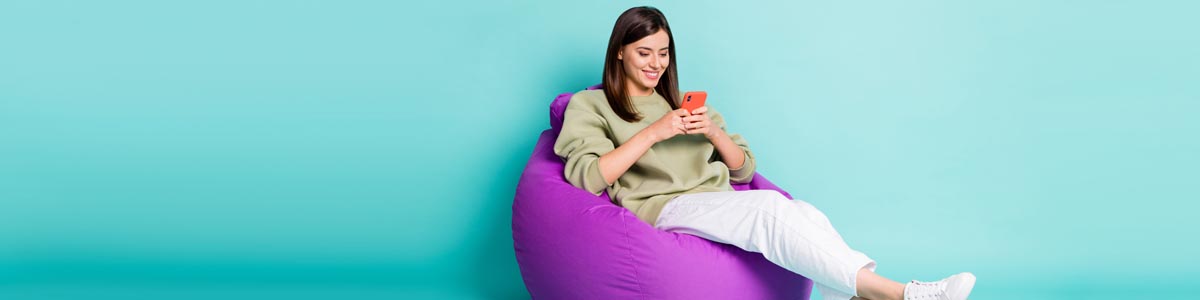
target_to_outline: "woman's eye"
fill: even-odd
[[[666,57],[669,55],[665,53],[664,54],[660,54],[660,57]]]
[[[639,53],[640,56],[645,57],[649,55],[649,53]]]

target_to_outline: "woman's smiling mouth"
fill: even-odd
[[[649,79],[652,80],[657,80],[660,74],[660,71],[647,71],[643,70],[644,75]]]

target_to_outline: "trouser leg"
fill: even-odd
[[[690,234],[714,241],[733,245],[748,251],[762,253],[768,260],[789,270],[807,277],[819,284],[822,294],[847,298],[855,293],[857,271],[863,268],[874,269],[875,262],[862,253],[850,248],[832,226],[825,215],[807,202],[788,199],[776,191],[750,191],[701,193],[678,196],[665,206],[654,227],[664,230]]]

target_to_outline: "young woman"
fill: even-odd
[[[738,135],[727,133],[724,120],[718,112],[705,106],[690,112],[680,108],[673,38],[665,16],[653,7],[636,7],[626,11],[618,18],[610,38],[603,73],[603,89],[577,92],[568,104],[563,127],[554,147],[556,154],[565,159],[565,176],[570,183],[598,195],[606,190],[618,204],[630,210],[642,220],[659,229],[690,234],[762,254],[773,263],[812,279],[826,299],[849,299],[855,296],[870,299],[966,299],[976,281],[971,273],[961,273],[936,282],[913,281],[903,284],[876,275],[874,261],[846,244],[822,212],[804,201],[788,199],[776,191],[733,191],[729,182],[749,182],[754,174],[755,160],[745,140]]]

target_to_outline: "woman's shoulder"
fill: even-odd
[[[602,90],[598,89],[594,90],[583,90],[573,94],[567,107],[568,110],[573,109],[579,109],[596,112],[602,112],[601,108],[607,108],[608,104],[606,96]]]

